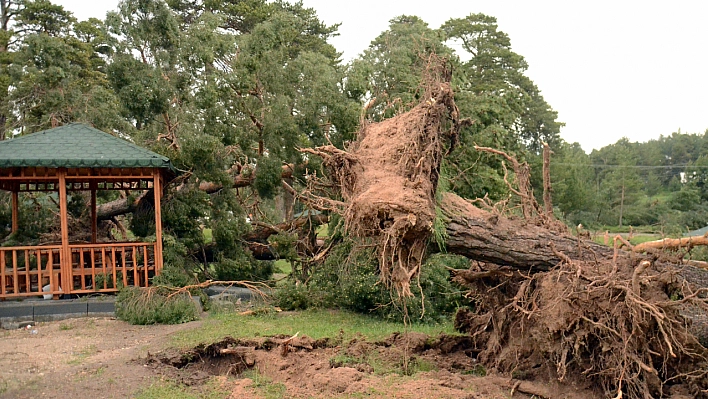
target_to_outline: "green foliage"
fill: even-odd
[[[429,322],[438,322],[447,318],[462,304],[466,303],[461,292],[450,283],[446,267],[459,268],[467,268],[467,262],[463,257],[439,254],[431,256],[423,266],[420,279],[412,282],[414,293],[420,293],[414,298],[400,299],[380,283],[378,272],[378,260],[376,254],[370,249],[355,248],[352,241],[346,241],[333,248],[324,265],[316,269],[307,284],[292,280],[278,287],[274,296],[277,305],[284,309],[297,309],[337,307],[365,314],[372,314],[385,319],[403,320],[406,311],[410,320],[423,320]],[[420,284],[420,290],[415,289],[416,284]]]
[[[139,325],[160,324],[179,324],[199,319],[199,313],[195,304],[187,293],[169,296],[170,292],[166,289],[156,288],[147,289],[134,287],[126,287],[120,291],[116,300],[116,317],[131,324]]]
[[[241,258],[222,258],[214,265],[217,279],[228,281],[237,281],[241,280],[252,281],[264,281],[270,279],[274,271],[273,261],[256,261],[244,252]]]
[[[375,101],[367,111],[373,119],[378,120],[394,115],[398,112],[416,104],[424,93],[420,87],[422,83],[429,56],[434,53],[442,56],[451,55],[451,51],[442,44],[441,34],[430,27],[420,17],[402,15],[391,20],[388,30],[382,33],[372,41],[369,47],[360,58],[351,63],[345,89],[349,96],[363,102],[372,97]]]
[[[259,159],[256,168],[255,180],[253,186],[261,198],[266,199],[272,199],[278,192],[281,183],[281,163],[277,158],[269,156],[264,156]]]
[[[188,249],[198,248],[203,242],[203,236],[200,225],[207,215],[211,199],[205,192],[193,187],[174,193],[171,199],[163,204],[162,220],[163,228],[167,233],[175,237]],[[144,236],[148,234],[154,234],[154,214],[151,209],[143,212],[135,211],[130,228],[139,236]]]
[[[679,211],[686,212],[692,211],[696,209],[700,204],[700,194],[698,190],[687,187],[682,187],[681,190],[675,192],[671,194],[670,204],[671,208]]]
[[[271,236],[267,239],[272,250],[277,254],[278,258],[293,262],[299,259],[296,246],[298,238],[297,233],[289,233],[283,232]]]
[[[0,196],[0,238],[6,239],[2,242],[1,246],[26,245],[37,245],[41,240],[41,235],[46,233],[54,228],[54,216],[58,210],[56,206],[50,197],[53,196],[56,202],[56,194],[41,194],[32,195],[25,193],[19,193],[18,198],[19,202],[18,207],[18,231],[10,236],[11,224],[11,194],[3,192]],[[2,228],[4,220],[4,229]]]
[[[109,289],[114,288],[121,289],[124,287],[121,273],[116,275],[116,282],[113,281],[113,275],[109,273],[97,273],[95,277],[94,290],[98,290],[107,288]]]
[[[161,285],[175,287],[182,287],[196,283],[195,278],[193,274],[190,274],[190,266],[194,267],[197,265],[188,265],[184,263],[175,263],[174,260],[180,261],[186,258],[186,256],[180,255],[175,256],[173,250],[173,249],[163,251],[165,255],[164,260],[165,264],[159,275],[154,277],[151,282],[155,285]]]
[[[644,143],[630,143],[626,137],[587,156],[577,144],[560,146],[551,162],[554,202],[570,225],[581,223],[587,227],[604,229],[619,225],[625,226],[652,225],[654,231],[666,234],[676,234],[705,226],[706,204],[708,197],[704,195],[705,158],[700,154],[708,148],[708,135],[674,134]]]

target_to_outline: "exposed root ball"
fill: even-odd
[[[708,352],[697,340],[688,320],[681,315],[686,306],[700,307],[705,313],[706,305],[687,285],[678,284],[671,273],[656,270],[646,261],[639,265],[627,259],[619,259],[617,266],[610,261],[603,263],[564,263],[553,270],[528,276],[517,274],[511,279],[509,272],[496,266],[476,263],[472,269],[457,274],[456,280],[469,288],[478,301],[479,307],[475,313],[469,311],[457,314],[456,327],[470,332],[480,352],[479,360],[499,371],[511,373],[518,378],[554,375],[558,380],[600,389],[605,397],[643,398],[664,397],[672,385],[690,389],[695,397],[705,397],[707,356]]]
[[[443,137],[456,135],[458,126],[458,113],[449,82],[443,82],[439,76],[430,83],[423,102],[407,112],[379,123],[364,124],[358,134],[357,140],[350,145],[346,152],[330,146],[322,147],[313,152],[323,156],[334,180],[340,187],[347,206],[344,212],[346,229],[355,236],[376,238],[379,251],[382,281],[397,290],[400,296],[411,296],[410,281],[419,271],[427,244],[432,232],[435,215],[435,194],[439,177],[440,164],[443,153]]]

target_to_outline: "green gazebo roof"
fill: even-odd
[[[125,140],[80,123],[73,123],[59,127],[46,130],[0,142],[0,168],[16,167],[83,168],[138,168],[142,167],[159,168],[166,168],[173,172],[176,171],[168,158],[133,144]]]

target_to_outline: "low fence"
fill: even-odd
[[[155,266],[155,243],[134,242],[128,243],[76,244],[69,245],[70,262],[63,262],[62,246],[34,246],[0,247],[0,299],[36,296],[54,297],[63,294],[72,294],[102,292],[116,292],[121,286],[148,286],[152,277],[159,272]]]

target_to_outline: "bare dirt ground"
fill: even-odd
[[[132,360],[146,357],[149,351],[156,351],[165,347],[169,334],[181,330],[199,327],[200,322],[166,326],[133,326],[121,321],[108,318],[82,318],[36,324],[31,330],[0,330],[0,398],[127,398],[140,388],[150,383],[155,376],[138,362]]]
[[[284,337],[241,340],[228,339],[212,345],[182,352],[169,348],[169,335],[178,331],[200,327],[200,322],[169,326],[132,326],[121,321],[105,318],[85,318],[37,324],[35,335],[29,330],[0,331],[0,398],[128,398],[158,380],[196,386],[214,380],[234,398],[465,398],[510,398],[513,387],[516,391],[512,398],[531,398],[524,392],[533,392],[548,397],[584,398],[583,392],[559,391],[556,387],[515,381],[505,377],[474,375],[475,363],[464,342],[449,338],[432,339],[424,335],[394,336],[382,342],[355,341],[344,344],[333,339],[315,341],[302,336],[283,346]],[[400,365],[404,361],[417,365],[417,372],[410,376],[394,372],[381,372],[378,368]],[[275,396],[263,389],[264,381],[281,390]]]

